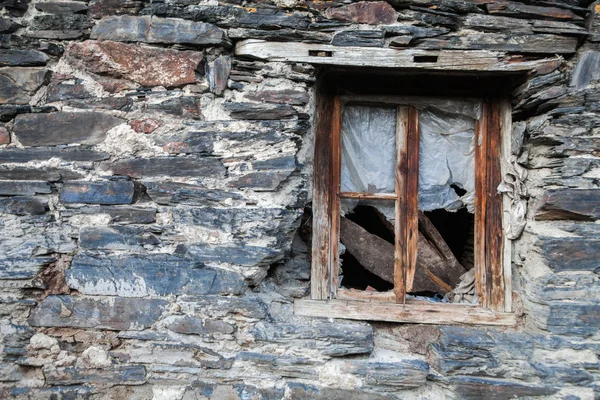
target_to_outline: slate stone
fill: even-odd
[[[49,160],[52,158],[58,158],[65,161],[74,162],[80,161],[87,162],[102,161],[111,158],[109,154],[105,152],[82,148],[78,147],[57,148],[28,148],[24,149],[12,148],[8,148],[0,150],[0,163],[25,163],[38,160],[43,161]]]
[[[130,97],[109,97],[105,98],[95,98],[76,100],[72,100],[68,101],[69,106],[83,109],[112,110],[131,111],[133,104],[133,99]]]
[[[21,114],[34,113],[48,113],[52,112],[57,111],[56,107],[50,106],[33,107],[28,105],[0,105],[0,122],[7,122],[11,120],[16,116]]]
[[[48,56],[40,51],[34,50],[1,49],[0,50],[0,67],[7,66],[38,66],[45,65],[48,60]]]
[[[279,171],[260,171],[256,172],[252,172],[231,180],[228,184],[229,187],[240,188],[247,188],[259,191],[276,191],[279,185],[283,182],[290,176],[293,171],[287,171],[283,172]]]
[[[142,0],[91,0],[89,3],[89,14],[91,18],[98,19],[106,16],[125,15],[134,15],[138,13],[142,6]]]
[[[147,118],[143,119],[139,119],[135,120],[129,122],[129,124],[133,130],[139,133],[144,133],[146,134],[151,133],[161,126],[163,126],[161,122],[155,119]]]
[[[216,333],[227,334],[234,334],[235,328],[232,324],[217,320],[204,319],[185,315],[183,316],[170,316],[161,321],[160,326],[173,332],[184,334],[205,335]]]
[[[7,103],[20,104],[28,104],[34,94],[47,81],[48,75],[48,70],[41,68],[8,67],[10,68],[0,68],[0,103],[9,104]]]
[[[269,317],[268,308],[266,304],[259,298],[246,296],[242,297],[231,297],[211,295],[198,296],[193,294],[185,296],[179,296],[177,300],[181,308],[186,314],[203,315],[207,315],[214,318],[221,318],[229,315],[232,316],[240,315],[248,318],[265,319]]]
[[[31,196],[37,194],[48,194],[52,192],[52,189],[49,183],[40,181],[0,181],[0,195],[7,196],[19,196],[17,195]]]
[[[360,23],[376,25],[383,24],[390,24],[396,22],[397,18],[396,10],[388,3],[384,1],[363,1],[335,8],[328,8],[325,12],[325,16],[328,18],[356,23]]]
[[[90,95],[83,84],[79,83],[72,84],[62,83],[52,83],[47,87],[46,97],[46,101],[49,102],[61,101],[73,99],[81,99],[85,98],[90,97]]]
[[[272,263],[283,256],[282,251],[278,251],[271,248],[245,245],[224,245],[217,246],[201,243],[203,244],[181,244],[176,247],[175,254],[184,257],[193,259],[199,262],[226,263],[244,266],[258,266]]]
[[[280,29],[284,28],[306,30],[311,22],[311,18],[304,14],[296,12],[290,12],[269,7],[253,7],[248,9],[241,7],[226,5],[195,5],[192,7],[184,9],[164,4],[152,4],[152,6],[145,9],[143,12],[162,16],[183,18],[212,23],[222,27],[232,28],[235,27],[245,27],[255,29]]]
[[[536,206],[535,217],[536,220],[569,220],[592,221],[600,219],[600,190],[596,189],[553,189],[545,191]]]
[[[152,233],[136,227],[105,227],[85,226],[80,229],[79,244],[82,249],[91,250],[136,250],[140,251],[146,246],[157,246],[161,243],[157,236]]]
[[[174,177],[192,177],[197,178],[208,177],[217,179],[225,176],[225,169],[220,160],[215,158],[183,157],[152,157],[154,158],[136,159],[131,159],[104,164],[104,169],[112,171],[116,175],[125,175],[134,178],[163,176]]]
[[[171,49],[151,47],[135,44],[129,44],[110,41],[87,41],[83,42],[74,42],[69,45],[66,56],[71,63],[90,72],[115,78],[128,80],[144,86],[156,86],[175,87],[196,83],[196,70],[203,59],[203,53],[195,51],[179,51]]]
[[[172,154],[189,153],[199,153],[209,155],[223,156],[230,155],[230,151],[231,147],[248,147],[270,145],[274,145],[294,138],[284,131],[285,127],[249,127],[245,129],[233,126],[224,128],[229,130],[223,131],[221,126],[216,126],[212,129],[202,126],[191,126],[188,130],[163,134],[154,138],[155,142],[168,152]],[[229,146],[222,146],[224,141]],[[278,121],[267,121],[270,122],[280,122]]]
[[[73,367],[51,369],[45,370],[44,375],[47,383],[51,385],[65,385],[88,384],[122,384],[127,385],[144,383],[146,380],[146,371],[144,365],[114,365],[109,368],[103,369],[88,369]]]
[[[478,400],[484,395],[486,399],[495,400],[506,400],[514,398],[544,396],[549,396],[559,391],[559,389],[554,387],[513,381],[474,377],[462,377],[453,379],[452,382],[458,394],[465,400]]]
[[[70,182],[65,184],[60,192],[60,201],[64,203],[77,203],[100,204],[114,205],[115,204],[130,204],[133,202],[134,190],[134,183],[130,181],[108,181],[106,182]]]
[[[329,388],[328,387],[318,388],[315,386],[294,382],[290,382],[286,384],[286,393],[290,393],[290,397],[296,400],[389,400],[389,395],[385,394],[378,394],[371,392],[365,392],[357,390]]]
[[[46,114],[26,114],[17,116],[13,128],[13,133],[24,146],[47,146],[76,143],[83,144],[98,144],[104,140],[108,131],[122,123],[121,119],[107,114],[96,112],[58,112]]]
[[[542,256],[546,259],[549,267],[556,272],[567,271],[594,271],[600,267],[600,239],[585,237],[547,237],[543,236],[539,238]]]
[[[571,302],[562,304],[561,303],[551,304],[548,318],[546,323],[547,325],[546,329],[554,334],[567,335],[574,335],[589,336],[597,334],[600,329],[600,304],[584,304]]]
[[[286,89],[282,90],[273,90],[253,91],[245,94],[244,97],[250,100],[262,102],[295,105],[303,105],[307,104],[309,100],[309,96],[307,92],[290,89]]]
[[[571,78],[570,85],[574,87],[578,90],[589,87],[592,83],[600,79],[600,52],[588,51],[583,53],[583,54],[578,62]]]
[[[19,215],[41,215],[46,213],[49,209],[47,200],[41,198],[21,196],[14,196],[16,197],[4,198],[0,198],[0,213],[5,213]]]
[[[489,50],[511,52],[526,54],[568,54],[575,53],[577,48],[577,38],[548,34],[495,33],[471,33],[463,35],[441,36],[437,38],[418,39],[416,47],[424,49]]]
[[[373,349],[373,328],[368,324],[363,322],[329,321],[318,319],[311,324],[295,323],[272,323],[258,322],[251,331],[256,341],[279,344],[288,347],[300,349],[313,349],[321,351],[323,355],[334,357],[370,353]]]
[[[85,11],[89,8],[85,3],[72,1],[54,1],[56,2],[44,3],[39,3],[35,4],[35,8],[40,11],[47,13],[55,14],[64,13],[76,13]]]
[[[262,160],[252,161],[252,165],[253,169],[258,170],[287,170],[292,169],[292,170],[297,168],[296,157],[292,155],[293,156],[285,156],[274,158]]]
[[[60,14],[35,15],[29,26],[30,30],[39,31],[51,31],[55,30],[57,31],[80,30],[86,29],[90,27],[90,22],[85,14],[59,13]]]
[[[394,388],[412,388],[422,386],[427,383],[427,377],[429,373],[429,365],[424,361],[416,359],[407,359],[405,360],[390,362],[380,362],[360,360],[350,361],[342,366],[343,371],[359,376],[364,379],[367,384],[377,387],[378,386]]]
[[[11,33],[15,31],[19,28],[19,24],[15,23],[11,18],[4,17],[0,17],[0,33]]]
[[[252,368],[264,373],[273,374],[277,376],[297,378],[308,378],[312,377],[317,380],[318,376],[315,366],[318,362],[314,359],[298,356],[294,356],[279,354],[275,355],[248,351],[243,351],[238,353],[236,359],[242,361],[246,364],[250,364]]]
[[[227,232],[231,232],[234,238],[241,238],[245,239],[254,238],[259,238],[263,236],[268,235],[279,238],[288,236],[291,231],[295,230],[300,215],[299,211],[280,208],[259,208],[255,207],[233,208],[199,207],[181,211],[174,216],[174,221],[196,226],[205,227],[211,229],[219,229]]]
[[[161,296],[187,294],[201,295],[218,294],[240,294],[245,290],[246,284],[243,277],[239,274],[226,270],[207,268],[201,263],[190,260],[164,254],[116,256],[106,257],[83,253],[75,256],[70,269],[66,272],[68,286],[82,293],[92,295],[106,295],[126,297]]]
[[[119,224],[150,224],[156,222],[156,216],[157,210],[153,208],[129,206],[113,207],[105,207],[101,206],[97,207],[85,207],[63,210],[60,215],[67,217],[78,215],[108,214],[112,219],[112,223]]]
[[[266,120],[288,119],[299,114],[297,112],[292,106],[283,104],[273,105],[236,102],[224,102],[224,108],[229,112],[231,117],[235,119]]]
[[[346,30],[338,33],[333,38],[332,45],[337,46],[367,47],[383,47],[385,43],[385,31],[347,30]]]
[[[8,130],[5,127],[1,126],[0,127],[0,144],[9,144],[10,142],[10,134]]]
[[[231,69],[231,56],[220,56],[212,62],[208,64],[207,74],[207,78],[211,92],[217,95],[221,95],[223,91],[227,88],[227,82]]]
[[[108,299],[102,298],[64,296],[49,296],[40,302],[37,307],[32,310],[28,320],[29,325],[36,327],[64,327],[118,330],[140,330],[148,328],[158,319],[165,309],[168,303],[159,299],[142,299],[118,297]]]
[[[12,180],[35,181],[41,180],[51,182],[66,181],[80,179],[84,177],[81,173],[72,170],[48,167],[37,168],[25,167],[14,167],[0,166],[0,180]]]
[[[174,43],[207,46],[221,46],[228,45],[228,39],[222,30],[211,24],[182,20],[184,19],[163,18],[144,16],[140,17],[124,15],[104,18],[95,25],[91,34],[91,39],[133,42],[160,43]]]
[[[168,114],[189,118],[198,119],[202,117],[201,110],[201,98],[194,96],[183,96],[165,100],[159,103],[147,105],[147,110],[155,110],[164,112]]]
[[[34,279],[39,273],[40,269],[55,261],[55,258],[51,257],[32,257],[29,255],[26,257],[6,257],[0,256],[0,279],[13,281],[16,280]]]
[[[273,41],[317,43],[330,43],[332,39],[332,35],[324,32],[304,31],[293,29],[262,30],[256,29],[236,28],[228,29],[228,34],[229,38],[234,40],[255,39]],[[312,29],[314,24],[310,24]]]
[[[459,26],[462,22],[460,17],[456,14],[444,12],[436,12],[432,9],[412,6],[409,10],[403,10],[398,16],[400,20],[411,21],[420,21],[419,25],[438,27],[446,27],[452,30],[457,30]]]
[[[582,18],[578,16],[571,11],[563,8],[538,6],[534,5],[526,5],[521,3],[508,1],[500,3],[487,3],[486,6],[488,13],[494,15],[501,15],[512,16],[522,18],[534,18],[538,17],[562,20],[581,20]]]
[[[230,199],[244,201],[245,197],[242,195],[234,192],[230,192],[218,189],[208,189],[202,186],[175,182],[158,182],[142,181],[147,193],[154,202],[164,205],[173,204],[182,204],[198,206],[206,206],[215,205]]]
[[[38,38],[48,40],[70,40],[82,38],[87,35],[87,29],[83,30],[75,29],[70,30],[66,29],[64,30],[32,30],[24,32],[22,35],[31,38]],[[53,22],[51,23],[56,24],[60,22]]]

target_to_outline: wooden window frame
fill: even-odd
[[[303,299],[295,301],[295,312],[299,315],[415,323],[513,325],[517,322],[512,309],[512,298],[510,261],[511,243],[504,234],[504,212],[507,202],[497,190],[506,168],[505,160],[510,151],[511,113],[510,103],[504,98],[481,98],[481,118],[476,121],[475,136],[476,193],[475,198],[475,248],[476,288],[479,300],[479,305],[448,304],[406,300],[407,284],[414,277],[417,253],[418,219],[419,115],[415,104],[427,100],[417,97],[381,96],[353,96],[341,97],[330,92],[324,92],[317,99],[314,163],[311,300]],[[386,200],[394,200],[396,204],[394,281],[394,294],[349,291],[338,287],[339,253],[340,202],[342,198]],[[342,106],[345,101],[397,106],[396,141],[397,145],[395,194],[340,193],[341,147],[341,124]]]

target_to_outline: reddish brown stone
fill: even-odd
[[[161,126],[161,122],[153,119],[145,119],[141,120],[134,120],[129,123],[132,129],[139,133],[147,133],[145,134],[151,133],[159,127]]]
[[[160,86],[171,87],[194,83],[196,79],[195,70],[203,59],[203,53],[192,51],[181,51],[108,41],[87,41],[78,43],[72,43],[67,50],[69,60],[93,73],[110,76],[114,78],[122,78],[138,83],[143,86]]]
[[[336,8],[330,8],[326,10],[325,14],[327,18],[358,23],[373,24],[373,25],[382,24],[390,24],[397,21],[397,14],[395,10],[391,5],[384,1],[377,1],[375,2],[360,2]]]
[[[0,127],[0,145],[10,143],[10,136],[8,130],[4,127]]]

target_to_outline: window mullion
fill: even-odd
[[[419,157],[419,139],[418,110],[413,107],[398,107],[397,111],[396,138],[396,196],[395,246],[394,281],[394,290],[397,303],[406,303],[406,292],[412,287],[416,266],[418,239],[418,179]]]

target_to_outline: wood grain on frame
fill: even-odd
[[[485,132],[488,126],[489,106],[488,102],[483,102],[481,109],[481,119],[476,121],[475,132],[475,198],[474,203],[475,207],[474,245],[475,244],[474,264],[476,279],[475,278],[476,291],[481,306],[487,307],[489,297],[487,291],[487,269],[485,264],[486,260],[485,251],[486,237],[485,233],[486,207],[487,196],[485,195],[487,190],[486,182],[486,168],[480,168],[485,165],[487,157],[487,136]]]
[[[406,274],[407,252],[406,229],[408,216],[407,213],[407,195],[408,155],[409,107],[397,107],[396,130],[396,157],[395,180],[395,190],[397,198],[395,205],[395,226],[394,230],[395,242],[394,269],[394,288],[395,298],[397,303],[405,303],[406,297]]]
[[[501,110],[502,104],[499,99],[492,99],[490,103],[487,131],[486,132],[487,140],[486,177],[487,181],[486,202],[486,223],[485,227],[486,237],[486,284],[490,286],[485,288],[489,297],[488,307],[495,311],[504,311],[505,305],[504,299],[505,291],[504,286],[503,253],[504,244],[502,224],[503,216],[503,201],[502,194],[498,192],[497,187],[502,181],[501,165],[502,149],[501,124]]]
[[[339,246],[340,224],[340,197],[339,197],[341,182],[341,107],[339,95],[334,97],[333,114],[331,124],[332,171],[330,192],[331,206],[331,231],[330,235],[331,241],[329,248],[330,253],[329,274],[330,278],[329,287],[329,298],[335,298],[338,286],[339,276]]]
[[[317,97],[314,155],[313,198],[312,262],[311,269],[311,298],[317,300],[323,300],[328,298],[330,278],[330,248],[331,244],[332,192],[333,164],[332,129],[335,99],[330,88],[324,83],[319,89]]]
[[[418,188],[419,166],[420,133],[419,128],[419,111],[414,107],[410,107],[408,113],[408,124],[407,145],[408,149],[407,156],[406,202],[406,231],[404,239],[407,244],[406,265],[405,263],[406,275],[406,287],[407,291],[412,290],[412,286],[414,279],[416,268],[418,245]]]

